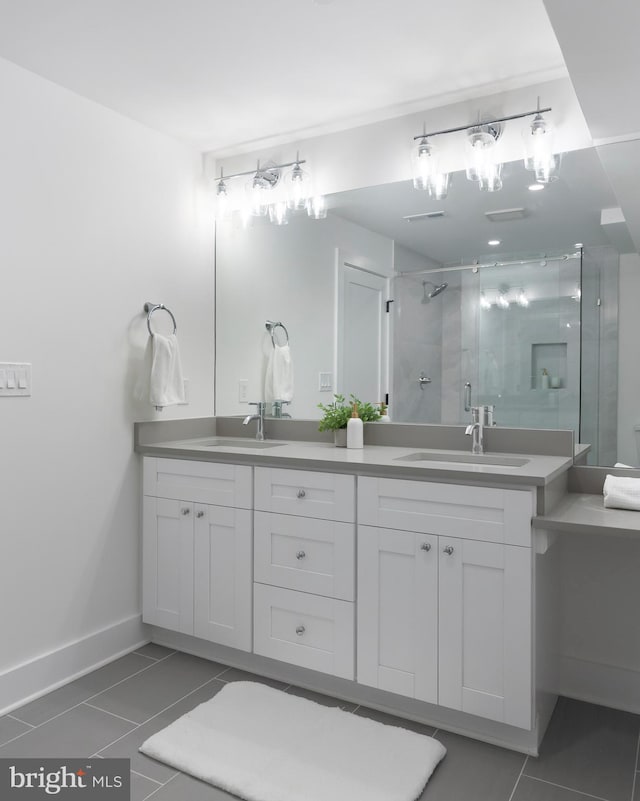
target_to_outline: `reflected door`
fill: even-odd
[[[388,296],[388,279],[384,276],[360,269],[344,261],[338,260],[338,278],[337,391],[347,395],[354,394],[361,400],[375,403],[384,400],[387,390],[388,329],[386,307]]]

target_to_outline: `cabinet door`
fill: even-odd
[[[144,496],[143,506],[143,620],[147,623],[187,634],[193,634],[193,505],[182,501]]]
[[[527,729],[531,728],[532,696],[531,552],[528,548],[452,538],[439,537],[439,703],[444,706]]]
[[[358,682],[432,703],[437,703],[438,575],[437,536],[364,526],[358,526]]]
[[[250,511],[228,507],[202,505],[196,504],[195,509],[195,612],[194,634],[204,639],[251,652],[252,638],[252,528]]]

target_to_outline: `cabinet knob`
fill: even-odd
[[[197,512],[197,518],[201,518],[204,517],[205,512],[201,510]]]
[[[422,550],[427,552],[430,551],[432,546],[429,543],[425,542],[426,543],[422,543],[420,547],[421,547]]]
[[[301,488],[301,489],[298,490],[297,495],[298,498],[303,498],[307,495],[306,494],[305,490]]]
[[[190,509],[187,507],[181,509],[181,514],[186,516],[190,514]]]
[[[454,551],[454,550],[453,546],[449,546],[451,545],[444,547],[443,552],[448,555],[452,555]]]
[[[295,631],[298,636],[302,636],[305,632],[305,628],[304,625],[301,625],[297,627]]]
[[[299,560],[301,560],[305,558],[306,556],[306,554],[304,550],[301,550],[296,553],[296,558]]]

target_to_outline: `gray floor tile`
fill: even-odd
[[[226,669],[222,665],[207,660],[181,653],[176,653],[164,660],[156,663],[142,673],[127,680],[93,698],[90,702],[99,708],[124,717],[138,723],[142,723]]]
[[[561,697],[558,702],[548,729],[542,743],[539,757],[528,761],[525,770],[526,775],[538,778],[612,801],[627,801],[631,797],[640,722],[640,716]]]
[[[438,731],[436,738],[442,742],[448,750],[443,760],[437,767],[418,801],[508,801],[521,771],[526,757],[521,754],[452,734]]]
[[[0,758],[9,757],[88,757],[114,740],[131,730],[131,724],[106,713],[86,706],[83,704],[32,730],[15,740],[0,747]]]
[[[225,686],[221,681],[214,680],[180,701],[151,720],[130,732],[116,743],[101,751],[99,755],[103,757],[122,757],[131,759],[131,768],[148,777],[162,783],[166,782],[176,773],[175,769],[139,753],[138,749],[145,740],[200,704],[208,700]]]
[[[274,688],[283,690],[288,686],[286,683],[254,674],[237,668],[232,667],[226,670],[219,678],[223,681],[227,682],[238,681],[252,681],[261,683]]]
[[[132,772],[131,775],[131,790],[130,801],[144,801],[150,793],[158,789],[159,785],[152,781],[137,774]]]
[[[352,712],[356,708],[356,704],[340,700],[327,695],[322,694],[294,686],[288,688],[286,692],[289,694],[304,698],[326,706],[334,707],[338,707],[348,712]]]
[[[435,728],[423,724],[397,717],[384,712],[360,706],[355,712],[356,716],[365,717],[382,723],[388,725],[407,729],[423,735],[430,736],[434,734]]]
[[[19,719],[36,726],[67,710],[98,693],[145,668],[149,668],[153,663],[141,656],[134,654],[129,654],[96,670],[24,706],[17,709],[12,713]]]
[[[0,745],[1,745],[25,732],[30,730],[29,726],[23,723],[17,721],[9,717],[4,716],[0,718]]]
[[[176,652],[173,650],[153,643],[149,643],[137,649],[134,653],[141,654],[145,656],[158,660]]]
[[[237,797],[185,774],[179,774],[152,796],[153,801],[188,801],[238,801]]]
[[[513,797],[512,801],[593,801],[592,797],[576,791],[540,781],[526,776],[522,776]]]

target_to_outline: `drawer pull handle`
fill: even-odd
[[[187,508],[182,508],[181,510],[181,514],[185,516],[190,514],[190,510],[187,506]]]
[[[298,490],[297,495],[298,498],[303,498],[307,495],[306,494],[305,490],[301,488],[301,489]]]
[[[453,546],[449,546],[451,545],[447,546],[443,549],[443,552],[449,556],[453,554],[454,550]]]
[[[197,512],[197,518],[201,518],[204,517],[204,511],[201,510]]]
[[[428,552],[431,550],[431,544],[424,542],[426,543],[422,543],[421,546],[420,546],[423,551]]]
[[[305,559],[306,555],[305,551],[301,550],[296,553],[296,558],[299,560]]]
[[[304,625],[301,625],[297,627],[295,631],[298,636],[302,636],[305,632],[305,628]]]

